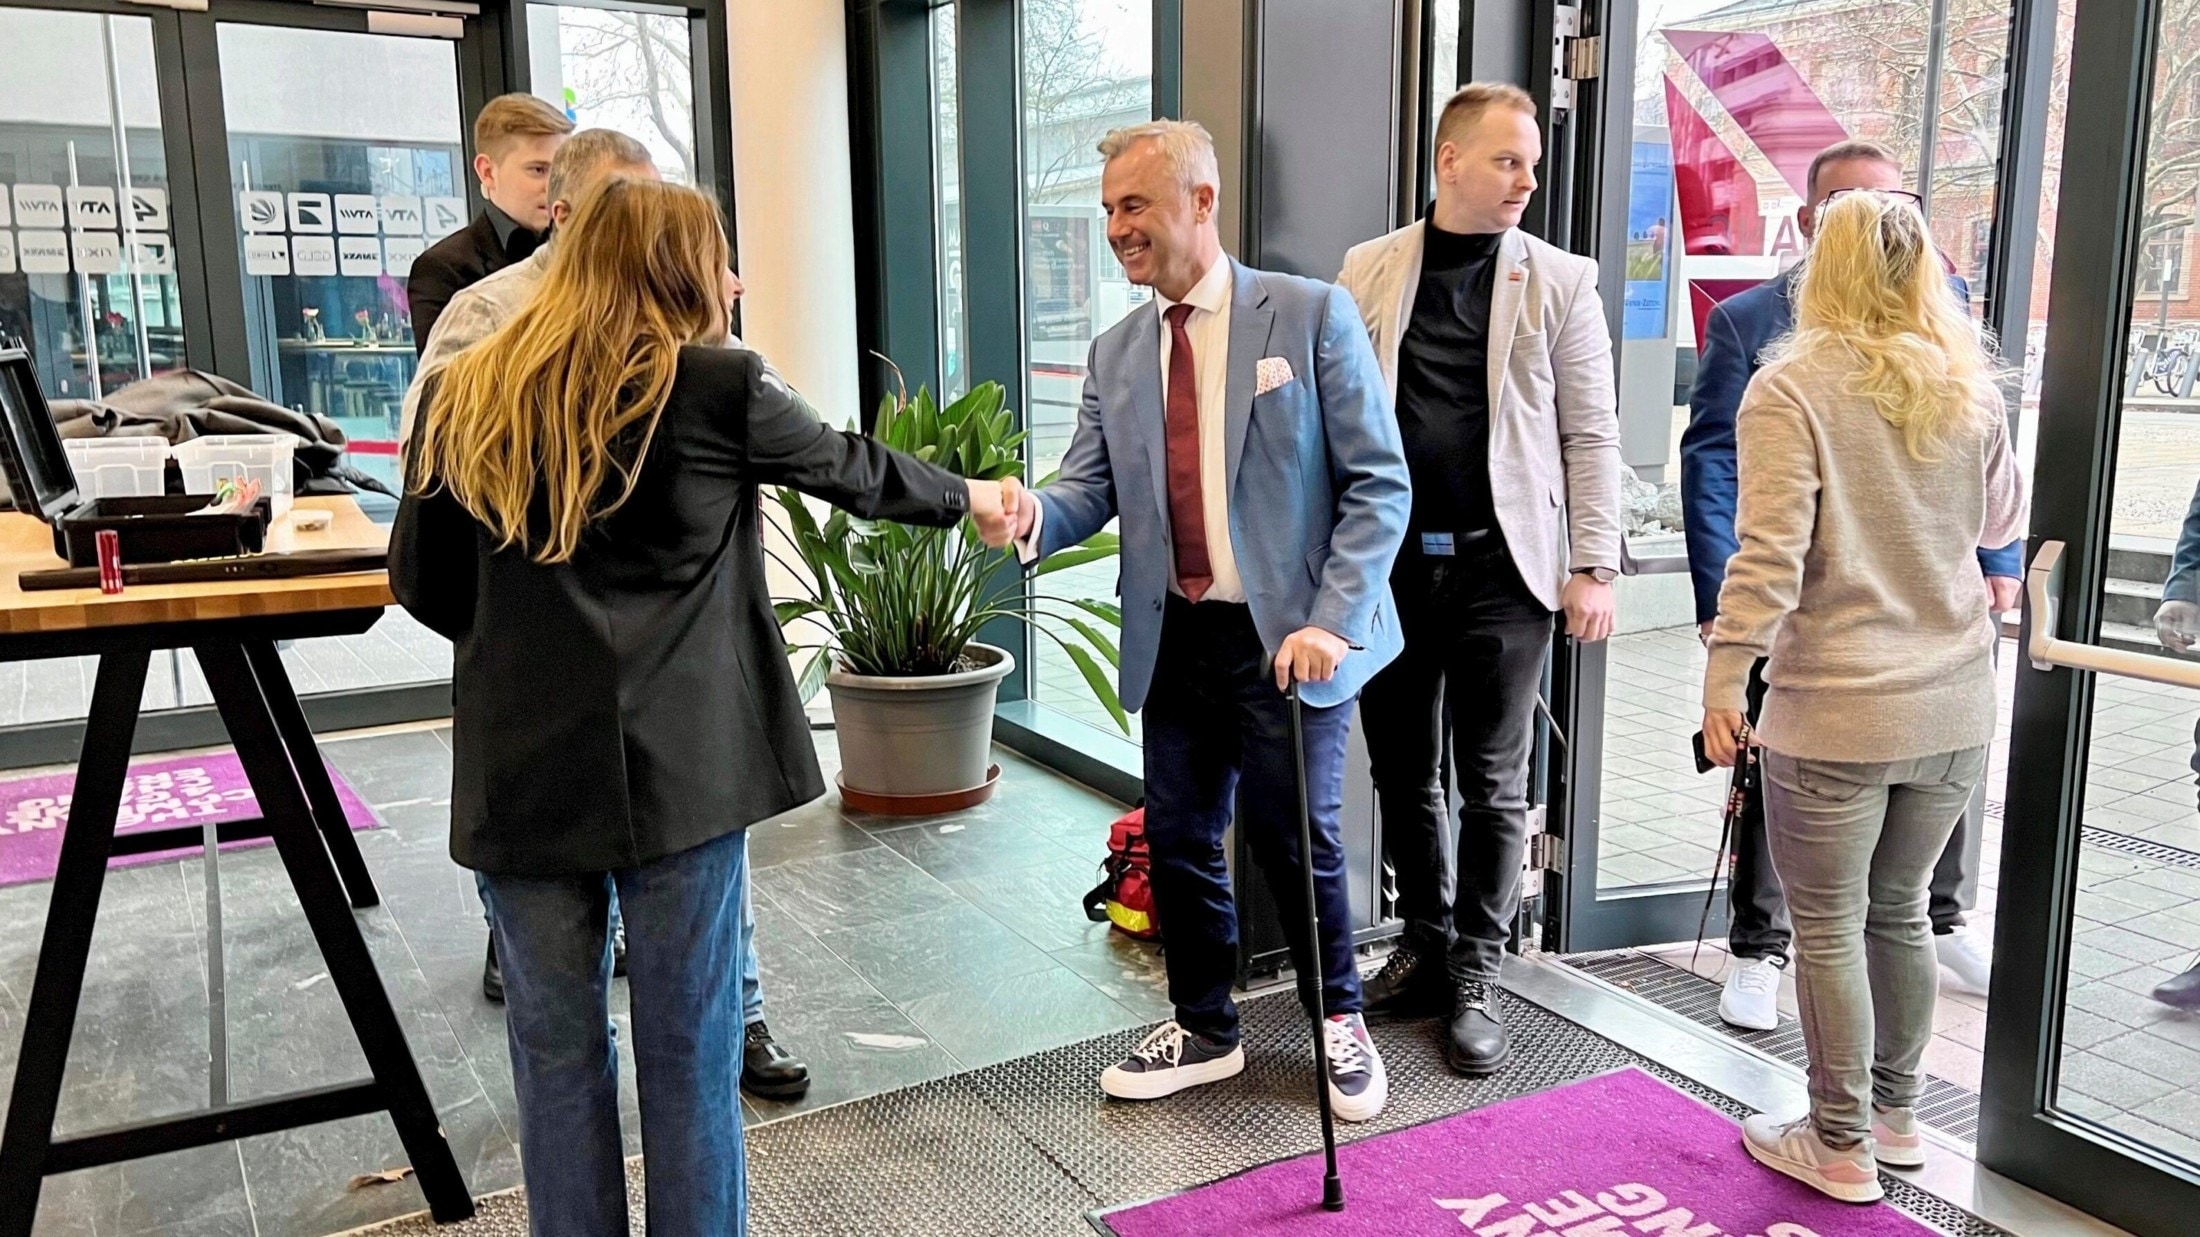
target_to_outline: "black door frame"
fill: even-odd
[[[211,0],[206,11],[179,13],[183,52],[181,88],[187,101],[189,134],[196,163],[201,248],[206,258],[204,291],[212,314],[214,371],[226,375],[254,374],[235,191],[230,175],[229,146],[218,35],[220,25],[247,25],[368,34],[369,16],[365,10],[290,3],[285,0]],[[485,9],[481,17],[468,17],[465,37],[452,41],[458,76],[460,115],[471,118],[502,88],[503,57],[495,35],[502,34],[502,16]],[[459,169],[473,210],[481,207],[478,186],[466,168]],[[462,163],[474,154],[470,124],[461,123]]]
[[[2200,1169],[2105,1125],[2060,1112],[2054,1104],[2074,922],[2095,676],[2066,669],[2040,671],[2027,664],[2018,672],[2000,891],[2002,904],[2029,912],[1998,915],[1978,1158],[1984,1166],[2137,1233],[2186,1232],[2200,1209]],[[2129,317],[2131,313],[2162,3],[2158,0],[2132,0],[2123,4],[2078,4],[2071,64],[2047,346],[2036,459],[2055,461],[2037,474],[2032,510],[2033,549],[2048,539],[2065,543],[2064,638],[2089,640],[2100,624]]]

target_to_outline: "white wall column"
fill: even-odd
[[[747,289],[741,307],[744,339],[776,365],[832,425],[842,426],[858,416],[860,403],[845,0],[728,0],[731,121],[739,272]]]

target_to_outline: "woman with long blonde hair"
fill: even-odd
[[[425,397],[391,550],[392,587],[404,608],[455,643],[451,855],[487,878],[503,974],[532,1231],[539,1237],[607,1237],[628,1232],[616,1054],[608,1029],[608,907],[614,887],[624,915],[650,1229],[655,1237],[725,1237],[746,1229],[738,1073],[742,1057],[740,911],[747,878],[742,830],[824,793],[812,741],[766,587],[756,486],[786,484],[868,517],[944,526],[973,515],[989,541],[1006,542],[1001,486],[948,474],[860,435],[828,429],[756,353],[728,346],[728,247],[713,202],[691,189],[617,178],[586,198],[564,230],[536,295],[507,325],[454,359]]]
[[[1760,1115],[1744,1123],[1744,1145],[1762,1163],[1847,1202],[1879,1199],[1878,1166],[1923,1163],[1913,1112],[1937,987],[1926,902],[1929,876],[1985,767],[1996,716],[1991,627],[1976,548],[2009,544],[2022,531],[2025,486],[2011,450],[1995,352],[1951,290],[1922,214],[1900,195],[1858,189],[1828,199],[1797,285],[1795,326],[1751,382],[1738,413],[1739,548],[1727,565],[1704,683],[1706,753],[1723,765],[1761,744],[1769,839],[1796,930],[1798,1002],[1809,1055],[1810,1114],[1791,1123]],[[1767,688],[1758,732],[1749,734],[1743,716],[1750,666],[1762,657]]]

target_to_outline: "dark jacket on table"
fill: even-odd
[[[460,291],[492,273],[529,257],[542,241],[540,235],[514,225],[508,240],[501,240],[492,206],[479,214],[469,226],[443,238],[416,257],[407,277],[406,290],[416,355],[423,353],[435,322],[454,296]]]
[[[506,875],[566,875],[633,867],[703,844],[821,796],[825,787],[767,586],[757,486],[782,484],[872,518],[948,527],[965,515],[965,482],[859,434],[832,430],[752,351],[688,346],[631,499],[587,530],[572,560],[538,564],[525,547],[495,548],[493,536],[446,491],[404,497],[390,545],[391,588],[408,612],[455,643],[451,850],[463,866]]]

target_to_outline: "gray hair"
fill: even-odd
[[[548,198],[551,203],[563,201],[573,205],[611,169],[654,167],[653,157],[643,144],[622,132],[606,128],[592,128],[576,132],[561,145],[553,157],[548,178]]]
[[[1198,122],[1164,119],[1118,128],[1107,133],[1097,145],[1098,152],[1109,162],[1127,152],[1138,142],[1152,141],[1180,186],[1188,194],[1201,184],[1210,185],[1221,191],[1219,167],[1211,134]]]
[[[1806,177],[1806,190],[1813,202],[1817,201],[1817,184],[1821,171],[1830,164],[1842,162],[1868,162],[1881,164],[1900,171],[1902,166],[1899,156],[1887,146],[1876,141],[1858,139],[1844,141],[1830,146],[1819,152],[1809,165]]]

